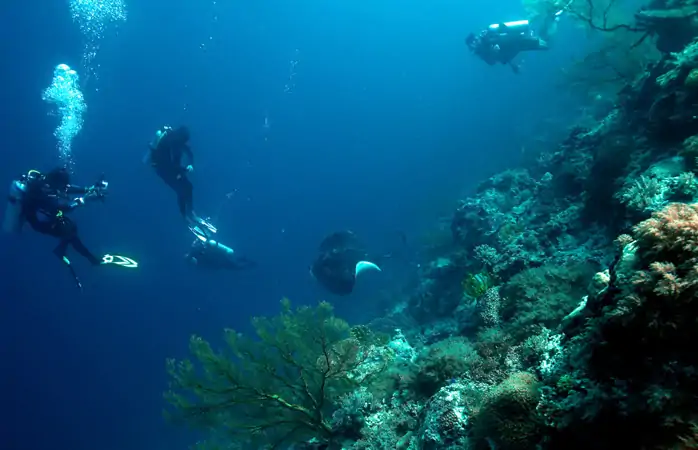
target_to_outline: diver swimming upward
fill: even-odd
[[[168,126],[164,126],[156,132],[156,136],[149,146],[149,150],[144,161],[152,166],[156,174],[176,193],[180,215],[191,225],[197,227],[204,227],[214,234],[217,230],[207,221],[198,217],[194,211],[193,202],[193,186],[187,175],[194,170],[193,164],[194,158],[192,150],[189,144],[190,134],[189,130],[185,125],[174,129]],[[187,157],[187,165],[183,167],[182,162],[183,155]]]

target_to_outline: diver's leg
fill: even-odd
[[[229,268],[233,270],[242,270],[255,268],[257,266],[256,262],[243,256],[244,257],[239,257],[230,263],[232,263]]]
[[[79,237],[75,236],[70,242],[72,246],[79,254],[85,258],[94,266],[100,265],[101,261],[91,253],[83,243]]]
[[[68,245],[69,247],[70,241],[68,240],[62,239],[59,243],[54,249],[53,252],[58,258],[63,260],[66,256]]]
[[[188,218],[195,219],[193,212],[193,186],[190,180],[185,176],[183,174],[179,180],[177,192],[180,209],[184,217]]]
[[[82,284],[70,261],[66,256],[67,249],[71,242],[70,240],[66,239],[62,239],[58,245],[58,246],[54,248],[54,254],[59,257],[69,270],[78,288],[82,289]]]
[[[183,177],[178,178],[178,174],[172,170],[160,169],[156,171],[159,176],[165,183],[168,186],[174,191],[177,196],[177,199],[180,212],[185,219],[187,218],[186,209],[186,204],[181,193],[182,189],[181,186]]]

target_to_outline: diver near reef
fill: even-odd
[[[367,260],[367,254],[360,245],[355,234],[350,231],[339,231],[331,234],[322,241],[319,247],[318,254],[310,269],[311,274],[325,289],[334,294],[342,296],[348,295],[352,292],[359,274],[371,270],[382,271],[377,265]]]
[[[206,221],[201,219],[195,214],[193,206],[193,186],[187,175],[193,171],[193,153],[189,144],[190,134],[189,129],[185,126],[181,126],[176,129],[168,126],[164,126],[156,132],[156,136],[149,146],[149,150],[145,158],[145,162],[153,167],[158,176],[171,188],[175,191],[181,215],[192,225],[205,227],[210,231],[215,233],[215,228]],[[182,160],[183,155],[187,158],[187,166],[182,166]]]
[[[534,31],[529,21],[525,20],[493,24],[478,34],[470,33],[466,39],[466,44],[473,53],[489,65],[501,64],[510,66],[515,73],[519,73],[519,66],[512,61],[520,52],[548,50],[550,38],[554,32],[562,10],[543,18],[539,33]]]
[[[196,238],[193,242],[189,251],[185,256],[186,261],[190,264],[203,269],[214,270],[241,270],[253,268],[257,265],[255,262],[239,254],[229,247],[216,240],[211,239],[197,227],[189,227]]]
[[[137,263],[131,259],[116,255],[105,255],[100,259],[90,252],[79,237],[77,225],[67,216],[70,212],[92,200],[104,200],[108,185],[102,176],[93,186],[82,187],[71,184],[69,172],[64,168],[56,168],[44,175],[34,169],[11,183],[3,225],[4,232],[19,233],[24,223],[28,223],[35,231],[59,239],[59,243],[53,253],[62,260],[69,269],[78,287],[83,287],[66,254],[70,246],[94,266],[105,264],[113,264],[128,267],[136,267]]]

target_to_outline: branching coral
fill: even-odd
[[[637,179],[629,181],[615,196],[622,203],[626,205],[631,209],[643,212],[646,211],[654,211],[660,208],[666,204],[666,197],[669,190],[668,184],[657,178],[652,178],[642,175]]]
[[[689,74],[691,70],[698,68],[698,40],[694,40],[681,51],[671,54],[672,58],[668,60],[668,62],[670,69],[657,78],[656,81],[661,87],[666,88],[676,81],[683,81]]]
[[[620,30],[625,30],[633,32],[645,32],[644,28],[632,25],[628,14],[624,5],[619,0],[571,0],[564,2],[558,2],[563,5],[563,10],[582,22],[592,30],[604,32],[614,32]]]
[[[341,397],[366,380],[370,374],[357,375],[364,361],[364,353],[356,340],[349,338],[349,327],[347,323],[335,317],[329,304],[323,303],[314,308],[304,307],[292,310],[288,300],[283,300],[281,314],[271,318],[256,318],[252,321],[258,338],[250,338],[231,330],[226,331],[227,352],[214,352],[208,342],[194,335],[190,342],[190,348],[198,364],[187,361],[167,361],[172,388],[165,396],[173,407],[172,415],[189,423],[230,435],[232,440],[262,440],[275,446],[289,442],[297,442],[311,438],[333,439],[335,433],[326,414]]]

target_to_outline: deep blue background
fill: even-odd
[[[520,160],[523,146],[552,114],[565,116],[556,98],[557,67],[569,60],[571,49],[560,46],[549,53],[526,55],[522,76],[514,76],[507,67],[489,67],[466,52],[464,36],[494,21],[518,19],[522,12],[517,2],[422,1],[327,2],[266,0],[225,5],[200,0],[130,2],[128,21],[106,35],[98,58],[100,78],[85,90],[88,109],[83,130],[74,143],[77,181],[89,183],[103,171],[111,182],[109,199],[77,213],[84,240],[92,249],[133,255],[142,265],[137,271],[92,269],[74,257],[86,287],[82,296],[50,251],[56,243],[27,229],[21,236],[1,236],[2,274],[0,285],[1,394],[6,412],[0,426],[0,448],[15,450],[177,450],[186,448],[188,437],[161,420],[165,357],[185,355],[188,336],[194,332],[216,340],[225,326],[246,329],[250,315],[275,313],[282,295],[302,304],[328,298],[348,320],[359,321],[372,311],[373,292],[399,280],[388,261],[383,277],[359,286],[351,301],[326,297],[311,281],[306,269],[321,238],[331,230],[351,228],[376,252],[390,251],[397,245],[396,230],[405,232],[412,246],[441,214],[447,214],[458,196],[491,173]],[[53,132],[56,122],[40,98],[58,62],[80,68],[82,38],[64,0],[47,0],[40,2],[13,2],[0,8],[1,108],[2,156],[0,178],[4,184],[29,168],[48,169],[58,161]],[[230,191],[236,194],[223,204],[218,224],[221,238],[260,262],[258,270],[236,274],[201,274],[183,265],[182,257],[191,240],[180,220],[173,194],[140,162],[157,126],[188,123],[196,156],[195,199],[199,213],[214,214]],[[297,61],[292,93],[284,93],[293,60]]]

